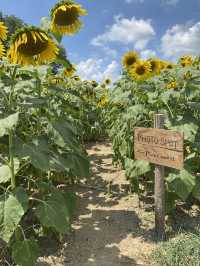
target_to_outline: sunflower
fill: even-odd
[[[139,58],[139,57],[138,53],[134,51],[132,51],[125,53],[125,54],[122,59],[122,62],[123,66],[127,68],[128,69],[134,65],[134,64],[138,62]]]
[[[161,60],[160,61],[160,66],[161,70],[165,69],[166,65],[166,62]]]
[[[69,67],[65,68],[64,73],[63,71],[64,76],[68,78],[73,76],[73,75],[76,71],[76,69],[74,65],[70,65]]]
[[[112,82],[112,80],[108,78],[107,79],[106,78],[104,82],[106,85],[110,85]]]
[[[182,67],[184,67],[191,66],[193,62],[193,60],[192,56],[184,56],[180,58],[179,61]]]
[[[135,64],[134,65],[131,69],[130,67],[129,73],[131,77],[137,81],[143,81],[147,79],[151,76],[151,66],[150,62],[146,61],[141,61],[143,60],[139,61]]]
[[[75,81],[80,81],[81,80],[80,76],[75,76],[73,77]]]
[[[56,57],[59,52],[58,48],[51,38],[46,32],[38,28],[34,27],[25,27],[15,33],[12,37],[10,47],[8,51],[8,58],[9,62],[14,64],[29,65],[39,65],[48,62],[53,61]]]
[[[5,52],[5,48],[1,41],[0,42],[0,58],[2,58],[4,56]]]
[[[92,80],[91,83],[94,88],[98,86],[98,83],[94,80]]]
[[[169,82],[166,86],[167,89],[174,89],[178,87],[178,85],[176,81],[171,81],[173,82]]]
[[[108,100],[108,95],[104,94],[104,96],[103,94],[97,103],[97,107],[99,108],[102,108],[108,103],[109,99]]]
[[[184,79],[191,79],[192,77],[192,72],[190,71],[186,71],[188,72],[184,73]]]
[[[62,83],[63,83],[63,79],[59,77],[57,77],[50,80],[51,85],[58,85]]]
[[[161,69],[161,64],[159,59],[153,58],[155,59],[149,59],[148,62],[150,63],[151,67],[151,73],[154,75],[159,74]]]
[[[0,39],[3,41],[5,41],[7,38],[8,29],[3,22],[0,22]]]
[[[165,62],[165,67],[163,68],[168,69],[173,69],[175,65],[173,63],[169,62]]]
[[[79,31],[83,24],[80,20],[79,17],[82,15],[87,15],[87,10],[83,9],[81,5],[77,4],[73,1],[69,0],[65,0],[56,4],[52,10],[51,11],[51,31],[57,33],[69,35],[73,35]]]

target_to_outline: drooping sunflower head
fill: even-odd
[[[132,51],[125,53],[125,54],[122,59],[122,62],[123,66],[127,68],[128,69],[134,65],[134,64],[138,62],[139,58],[139,57],[138,53],[134,51]]]
[[[92,80],[91,83],[94,88],[96,88],[98,85],[98,83],[94,80]]]
[[[165,69],[166,65],[166,62],[162,60],[160,60],[160,66],[161,70]]]
[[[184,73],[184,79],[191,79],[192,77],[192,72],[190,71],[186,71],[188,72]]]
[[[192,56],[182,56],[179,60],[179,62],[183,68],[184,67],[191,66],[193,62],[193,60]]]
[[[3,22],[0,22],[0,39],[1,41],[5,41],[7,38],[8,29]]]
[[[107,79],[106,78],[104,82],[106,85],[110,85],[112,82],[112,80],[108,78]]]
[[[64,73],[63,71],[64,76],[68,78],[73,76],[73,75],[76,71],[76,70],[75,66],[70,64],[69,67],[65,68]]]
[[[49,35],[44,31],[38,28],[34,27],[24,27],[18,31],[12,36],[11,40],[10,47],[7,54],[9,62],[14,64],[29,65],[38,65],[49,62],[53,61],[56,57],[59,52],[58,48]]]
[[[161,68],[161,64],[160,60],[156,58],[151,58],[153,59],[149,59],[148,62],[150,63],[151,67],[151,73],[152,75],[156,75],[160,73]]]
[[[71,0],[63,0],[55,5],[51,11],[51,28],[52,32],[69,35],[73,35],[79,31],[83,24],[80,19],[80,16],[87,15],[87,11],[80,5]]]
[[[151,76],[151,66],[150,62],[141,60],[139,61],[135,64],[134,65],[131,69],[130,67],[129,73],[132,78],[137,81],[143,81],[147,79]]]
[[[171,62],[167,61],[161,61],[161,69],[169,69],[169,70],[174,68],[175,65]]]
[[[50,79],[50,84],[53,85],[58,85],[63,83],[63,79],[60,77],[56,77],[52,79]]]
[[[169,82],[167,85],[166,83],[166,88],[169,89],[176,89],[178,87],[178,83],[176,81],[173,81]]]
[[[76,81],[80,81],[81,80],[80,76],[75,76],[72,78]]]

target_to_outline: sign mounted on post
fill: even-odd
[[[184,163],[184,151],[183,147],[184,139],[183,134],[175,131],[161,129],[155,128],[136,128],[134,134],[134,147],[135,159],[140,160],[145,160],[155,164],[169,167],[177,169],[183,169]]]

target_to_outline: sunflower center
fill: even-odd
[[[134,65],[132,64],[136,63],[137,60],[136,57],[131,57],[127,58],[127,62],[126,60],[127,65]]]
[[[136,73],[139,75],[141,75],[145,74],[146,70],[144,66],[138,66],[136,69]]]
[[[66,26],[66,25],[68,26],[74,24],[74,22],[78,19],[79,15],[78,10],[76,7],[70,7],[70,8],[68,7],[66,11],[61,10],[59,9],[56,13],[55,18],[54,20],[55,24],[62,26]]]
[[[35,34],[36,39],[36,43],[31,33],[27,32],[26,34],[27,36],[27,42],[25,43],[20,44],[18,47],[19,52],[27,56],[32,56],[37,55],[44,51],[47,47],[48,45],[48,41],[42,38],[42,36],[40,40]]]
[[[173,68],[172,65],[168,65],[167,68],[168,69],[172,69]]]

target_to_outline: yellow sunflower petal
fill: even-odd
[[[5,40],[7,39],[8,29],[3,22],[0,22],[0,40],[4,41]]]
[[[2,58],[5,54],[5,50],[4,46],[0,41],[0,58]]]
[[[87,10],[83,9],[81,5],[67,1],[62,1],[61,3],[56,5],[52,10],[51,15],[51,31],[54,32],[59,32],[60,34],[73,35],[79,31],[83,24],[80,20],[80,16],[87,15]]]
[[[137,52],[133,51],[130,51],[126,53],[125,54],[122,59],[122,65],[127,68],[127,69],[131,67],[136,63],[138,62],[139,58],[139,56]]]
[[[25,65],[35,65],[50,62],[55,59],[59,52],[58,48],[51,38],[47,33],[35,27],[25,27],[16,33],[13,37],[7,54],[9,62],[11,63]]]
[[[132,78],[137,81],[143,81],[151,77],[151,64],[147,61],[143,61],[142,60],[138,61],[138,62],[134,64],[134,66],[129,69],[129,73]]]

